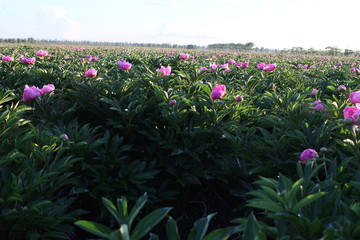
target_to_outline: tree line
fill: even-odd
[[[144,47],[165,48],[196,49],[206,49],[206,46],[200,46],[192,44],[182,45],[178,44],[162,43],[141,43],[119,42],[110,42],[94,41],[80,40],[82,41],[72,40],[50,40],[44,39],[24,38],[0,38],[0,43],[7,43],[30,44],[49,44],[72,45],[85,45],[108,46],[125,46]]]
[[[31,38],[0,38],[0,43],[36,44],[34,43],[43,44],[48,44],[71,45],[85,45],[108,46],[122,46],[145,47],[163,48],[186,49],[205,49],[212,50],[236,52],[241,51],[246,51],[270,53],[300,54],[319,55],[344,56],[360,56],[360,50],[355,51],[351,49],[345,49],[343,52],[341,48],[329,46],[324,49],[326,50],[320,50],[312,48],[306,49],[302,47],[293,47],[290,49],[272,49],[261,47],[255,47],[255,44],[253,42],[241,43],[222,43],[210,44],[206,46],[201,46],[193,44],[181,45],[182,44],[159,43],[142,43],[120,42],[112,42],[90,41],[84,40],[80,41],[70,40],[56,40],[36,39],[29,37]]]

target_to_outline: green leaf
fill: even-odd
[[[288,193],[288,201],[292,201],[295,195],[300,188],[302,183],[304,182],[304,179],[302,178],[300,179],[294,183]]]
[[[282,196],[272,189],[266,186],[261,186],[262,189],[269,195],[280,202],[283,203],[284,199],[283,200]]]
[[[277,188],[277,184],[278,184],[276,180],[269,178],[261,177],[260,175],[260,180],[255,181],[254,183],[258,185],[263,185],[269,187],[273,189],[276,189]]]
[[[108,239],[110,238],[110,234],[112,233],[112,230],[105,226],[104,225],[92,222],[91,221],[79,220],[80,221],[76,221],[75,224],[76,225],[81,228],[97,236]]]
[[[123,220],[120,215],[116,208],[116,207],[110,200],[103,197],[102,200],[103,203],[110,213],[114,216],[118,223],[120,225],[124,224]]]
[[[143,196],[138,199],[135,205],[132,209],[129,215],[129,224],[131,227],[131,225],[133,221],[136,217],[145,204],[148,198],[147,194],[146,192]]]
[[[231,227],[227,228],[217,229],[213,231],[204,237],[203,240],[223,240],[228,239],[233,232],[233,228]]]
[[[118,210],[120,214],[124,219],[124,222],[126,217],[127,217],[128,213],[127,201],[125,196],[122,196],[121,198],[116,201],[116,204],[118,208]],[[121,224],[123,224],[122,222]]]
[[[217,213],[212,213],[205,217],[200,219],[195,222],[193,227],[188,237],[188,240],[202,240],[206,233],[208,228],[209,223],[211,220],[216,214]]]
[[[270,201],[263,200],[257,199],[253,199],[245,206],[252,207],[260,209],[265,210],[272,212],[277,212],[282,211],[284,210],[282,206],[281,206],[277,203]]]
[[[180,240],[180,238],[177,225],[176,220],[175,220],[171,217],[170,216],[166,225],[166,228],[167,240]]]
[[[149,214],[139,221],[139,222],[132,233],[131,234],[131,240],[138,240],[142,238],[144,236],[156,225],[165,217],[172,208],[167,207],[155,210]]]
[[[266,235],[262,232],[260,227],[253,213],[251,213],[247,219],[247,221],[245,227],[245,231],[243,235],[243,240],[266,240]]]
[[[324,192],[316,192],[318,193],[308,195],[296,204],[295,205],[292,210],[296,212],[297,211],[301,209],[303,207],[327,194]]]

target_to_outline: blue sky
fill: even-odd
[[[32,37],[36,39],[56,39],[125,42],[160,43],[183,44],[193,44],[205,46],[214,43],[239,43],[254,42],[256,47],[275,48],[280,49],[296,47],[323,49],[328,46],[360,50],[358,11],[360,4],[360,0],[231,0],[86,0],[22,0],[10,1],[0,0],[0,38],[25,38]]]

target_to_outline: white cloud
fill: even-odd
[[[81,40],[81,25],[77,22],[70,18],[66,15],[68,11],[64,8],[60,6],[50,6],[43,9],[50,17],[53,21],[52,25],[53,24],[57,26],[59,37],[61,37],[68,40]]]
[[[63,37],[68,40],[81,40],[80,36],[81,28],[80,24],[72,20],[68,19],[67,19],[65,20],[68,26],[68,27],[64,34],[63,32]]]
[[[60,19],[64,17],[67,12],[67,10],[65,8],[56,6],[52,6],[42,9],[49,14],[49,15],[55,19]]]

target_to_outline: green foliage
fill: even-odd
[[[171,209],[172,208],[163,208],[155,210],[145,216],[138,222],[136,226],[133,226],[133,222],[138,215],[140,211],[144,206],[147,200],[147,194],[146,194],[139,198],[133,208],[129,211],[128,209],[126,197],[123,196],[121,199],[117,199],[117,207],[109,200],[105,198],[102,199],[103,203],[107,209],[113,216],[116,220],[120,228],[113,231],[101,224],[95,223],[88,221],[83,220],[75,222],[76,225],[89,232],[97,236],[107,239],[134,239],[138,240],[145,236],[156,225],[164,218]]]
[[[116,206],[109,200],[103,197],[102,200],[103,204],[116,220],[120,228],[113,230],[103,225],[89,221],[81,220],[75,222],[75,225],[91,233],[92,234],[105,239],[116,240],[140,240],[148,234],[150,235],[150,239],[158,239],[158,235],[149,232],[166,216],[171,209],[167,207],[154,210],[154,211],[143,217],[138,221],[136,227],[132,226],[135,219],[138,215],[148,199],[147,194],[145,194],[137,200],[133,208],[129,211],[127,201],[125,196],[117,200],[117,204]],[[221,240],[228,239],[230,235],[234,233],[236,229],[231,227],[215,230],[206,235],[208,229],[209,223],[215,214],[211,214],[206,217],[200,219],[195,222],[193,227],[191,230],[187,239],[192,240]],[[167,239],[172,240],[180,239],[177,224],[173,218],[169,217],[166,226],[166,233]]]
[[[183,50],[192,57],[187,60],[180,59],[178,50],[128,48],[54,47],[34,45],[5,46],[0,45],[1,54],[12,56],[14,61],[0,61],[0,208],[0,239],[29,239],[68,238],[78,233],[71,225],[82,217],[91,217],[101,225],[83,223],[95,233],[104,232],[105,236],[131,238],[135,223],[141,231],[148,231],[146,226],[135,220],[137,209],[142,209],[144,202],[139,202],[132,215],[125,212],[126,199],[134,200],[147,191],[152,206],[172,206],[178,216],[195,215],[187,206],[189,201],[197,197],[210,201],[201,189],[220,189],[219,194],[225,194],[238,215],[238,227],[213,230],[209,220],[216,222],[231,216],[224,216],[222,196],[217,199],[193,226],[186,226],[194,239],[224,239],[237,230],[243,239],[285,238],[302,239],[356,239],[358,235],[358,200],[360,196],[360,160],[358,127],[343,119],[343,109],[351,104],[349,94],[358,90],[359,76],[358,59],[351,57],[326,57],[276,54],[270,55],[240,52],[227,52]],[[40,87],[54,83],[56,90],[43,94],[27,102],[21,100],[26,85]],[[22,64],[18,56],[35,57],[40,47],[48,50],[52,57],[37,57],[36,62],[30,65]],[[320,157],[305,164],[298,164],[301,152],[307,148],[315,149]],[[211,99],[211,92],[218,83],[226,85],[226,93],[221,99]],[[166,228],[175,235],[167,238],[179,238],[176,221],[169,219]],[[276,70],[267,72],[258,69],[257,64],[262,63],[276,63]],[[104,200],[105,209],[98,198],[115,199],[119,193],[124,196],[117,206],[112,206],[109,201]],[[121,70],[116,63],[123,58],[132,64],[131,70]],[[171,75],[161,76],[156,70],[162,66],[171,66]],[[99,71],[96,77],[88,78],[83,74],[92,67]],[[227,64],[230,58],[238,62],[250,62],[248,67]],[[317,100],[325,107],[321,111],[314,108]],[[122,232],[107,231],[107,225],[112,229],[116,225]],[[109,212],[116,213],[115,220],[109,218]],[[347,90],[336,90],[341,83]],[[151,239],[159,238],[154,234],[148,234]]]

